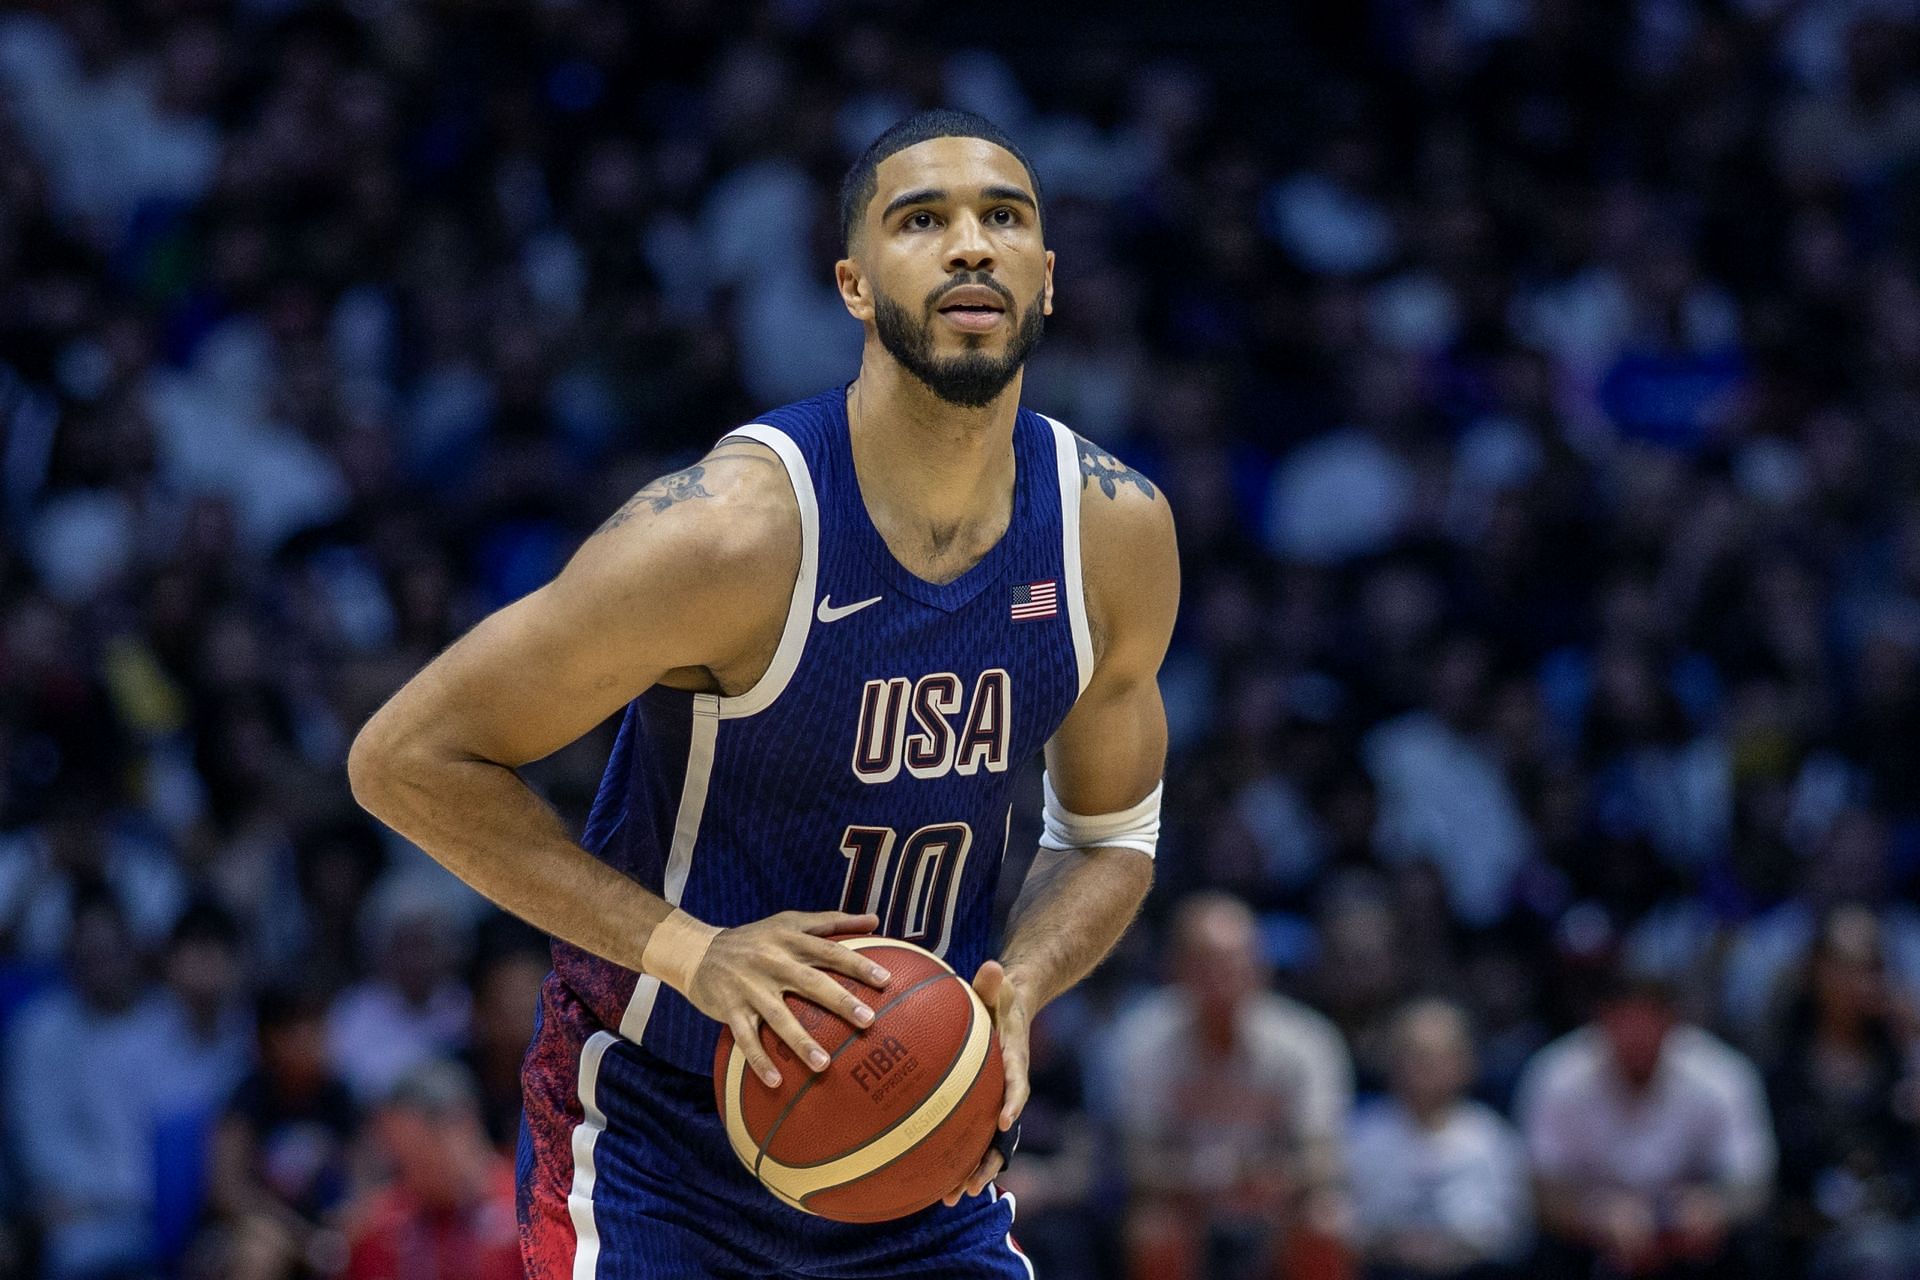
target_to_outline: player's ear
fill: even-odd
[[[1042,315],[1051,315],[1053,310],[1055,253],[1049,249],[1045,254],[1044,263],[1044,274],[1042,298]]]
[[[864,323],[873,319],[875,307],[869,280],[857,260],[850,256],[835,263],[836,285],[848,312],[856,319]]]

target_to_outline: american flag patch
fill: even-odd
[[[1010,615],[1013,620],[1027,620],[1042,619],[1056,616],[1058,609],[1058,580],[1037,582],[1017,585],[1012,588],[1012,594]]]

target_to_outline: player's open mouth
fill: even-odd
[[[956,327],[968,332],[986,332],[997,326],[1003,312],[996,308],[976,307],[942,308],[941,314]]]
[[[937,310],[960,329],[980,333],[993,327],[1005,310],[1004,302],[993,291],[981,286],[964,286],[953,291]]]
[[[954,328],[962,328],[971,334],[982,334],[1000,322],[1000,315],[1006,311],[1006,301],[996,289],[982,284],[964,284],[948,291],[939,306],[939,312],[954,324]]]

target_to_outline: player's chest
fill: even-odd
[[[804,693],[789,710],[788,730],[805,734],[847,765],[845,777],[864,786],[999,774],[1043,745],[1070,707],[1077,688],[1072,639],[1055,583],[1043,593],[996,583],[959,608],[942,611],[890,592],[822,594],[795,680]]]

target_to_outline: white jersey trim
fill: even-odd
[[[1051,426],[1055,436],[1063,544],[1063,586],[1078,668],[1078,691],[1083,693],[1093,675],[1094,657],[1086,605],[1082,565],[1081,532],[1081,492],[1083,483],[1079,460],[1078,437],[1060,421],[1042,415]]]
[[[678,906],[683,897],[707,797],[714,762],[722,699],[712,694],[694,694],[688,761],[662,888],[662,896],[670,905]],[[637,1043],[642,1039],[662,985],[658,977],[640,974],[619,1025],[620,1036]]]
[[[602,1059],[616,1038],[610,1032],[600,1031],[593,1034],[582,1046],[577,1089],[584,1116],[571,1132],[571,1146],[574,1162],[574,1176],[568,1197],[568,1210],[575,1230],[576,1242],[572,1280],[595,1280],[600,1244],[593,1212],[593,1194],[597,1180],[594,1151],[599,1134],[607,1127],[606,1117],[597,1104],[597,1082]]]
[[[805,647],[813,617],[819,565],[819,508],[807,461],[795,441],[783,431],[759,422],[730,431],[723,439],[746,438],[774,450],[784,465],[798,505],[802,531],[802,556],[780,642],[770,666],[754,686],[741,695],[717,697],[718,715],[724,720],[754,715],[772,705],[788,685],[798,666]]]

